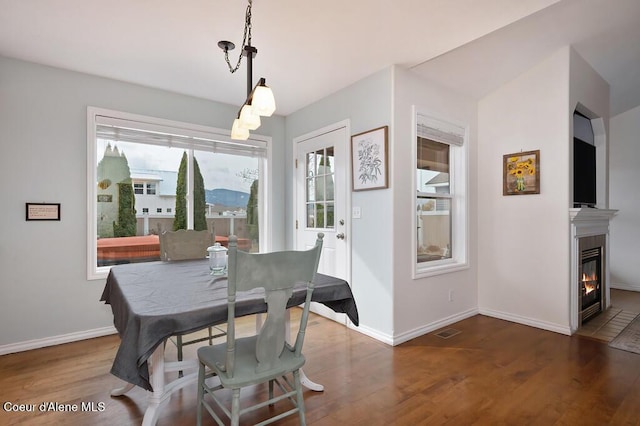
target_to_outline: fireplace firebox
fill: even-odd
[[[579,314],[582,324],[604,310],[603,304],[604,300],[603,295],[603,281],[602,277],[603,265],[602,247],[596,247],[580,251],[580,257],[579,272],[578,276],[580,289],[580,310]]]

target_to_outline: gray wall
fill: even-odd
[[[392,264],[389,252],[392,243],[393,229],[392,189],[356,192],[352,193],[349,186],[352,206],[361,206],[362,218],[351,221],[350,237],[352,246],[352,274],[350,282],[359,310],[361,331],[366,331],[383,340],[393,334]],[[392,68],[386,68],[342,90],[286,117],[286,202],[287,206],[286,231],[288,243],[293,247],[294,236],[293,201],[293,139],[300,136],[349,118],[352,135],[371,129],[391,124],[392,114]],[[351,185],[351,175],[346,181]],[[393,189],[393,181],[389,185]]]
[[[610,237],[611,283],[613,288],[640,291],[640,275],[638,269],[638,256],[640,245],[640,190],[638,186],[640,179],[640,106],[611,118],[610,125],[610,134],[611,138],[610,149],[610,208],[619,210],[611,222]]]
[[[0,347],[25,343],[33,340],[50,339],[52,343],[62,340],[77,338],[113,324],[110,308],[99,301],[105,280],[86,281],[86,251],[87,107],[92,106],[228,129],[237,111],[237,105],[226,105],[140,86],[0,57],[0,141],[2,149],[0,169],[1,217],[2,231],[0,235]],[[284,118],[275,116],[264,121],[258,133],[273,137],[273,249],[284,248]],[[25,222],[25,202],[61,202],[61,222]]]

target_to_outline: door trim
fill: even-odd
[[[295,228],[295,220],[297,220],[298,214],[297,209],[299,208],[297,191],[298,179],[298,174],[295,166],[295,162],[298,157],[298,144],[305,141],[333,131],[345,128],[346,140],[344,141],[345,147],[345,184],[345,218],[347,235],[346,244],[346,280],[352,288],[351,275],[352,271],[351,256],[352,247],[351,240],[352,233],[351,204],[351,173],[350,120],[346,119],[305,134],[293,138],[293,195],[293,210],[292,214],[294,231],[294,249],[298,249],[298,244],[297,231]]]

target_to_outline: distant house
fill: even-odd
[[[178,173],[174,171],[135,169],[131,169],[131,180],[133,185],[136,202],[136,216],[139,218],[145,215],[168,217],[173,217],[175,208],[177,177]]]

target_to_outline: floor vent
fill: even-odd
[[[437,336],[441,338],[446,339],[450,338],[461,333],[461,331],[451,328],[447,328],[435,334]]]

